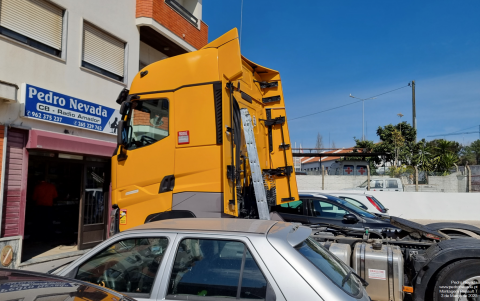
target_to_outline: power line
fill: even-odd
[[[447,134],[451,134],[455,133],[469,129],[474,128],[478,127],[477,126],[474,126],[460,130],[449,133]]]
[[[325,110],[310,114],[294,118],[289,120],[290,121],[297,119],[298,119],[314,115],[329,111],[343,107],[357,103],[363,101],[361,100],[353,102],[344,105],[332,108]]]
[[[462,130],[445,134],[430,135],[426,137],[436,137],[443,136],[456,135],[471,134],[476,133],[480,134],[480,124],[479,126],[479,130],[474,132],[459,132],[462,131]],[[476,128],[478,126],[474,126],[466,129]],[[466,130],[465,128],[464,130]]]
[[[336,109],[351,105],[362,101],[364,100],[359,100],[347,104],[335,107],[321,111],[313,113],[306,115],[301,116],[288,120],[290,121],[306,117],[322,113]],[[367,99],[373,98],[376,97],[393,92],[404,88],[409,87],[408,84],[407,86],[403,86],[377,95],[366,98]]]

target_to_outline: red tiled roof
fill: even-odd
[[[337,160],[341,158],[341,156],[336,157],[338,156],[332,157],[331,156],[325,157],[307,157],[309,153],[305,153],[306,157],[301,157],[301,162],[302,164],[309,163],[317,162],[321,160],[321,162],[331,161],[333,160]],[[336,153],[340,154],[345,153],[351,153],[353,150],[353,148],[343,148],[345,149],[341,149],[328,151],[321,152],[324,153]]]

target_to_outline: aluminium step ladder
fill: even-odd
[[[259,219],[264,220],[270,220],[270,216],[266,196],[262,174],[259,161],[255,138],[253,131],[253,127],[251,117],[247,109],[244,108],[240,110],[241,114],[243,128],[247,151],[250,168],[252,174],[252,178],[253,184],[257,207],[259,215]]]

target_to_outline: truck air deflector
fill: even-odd
[[[154,91],[144,92],[134,93],[137,95],[143,95],[154,94],[163,93],[174,92],[184,88],[197,86],[208,85],[219,83],[221,86],[221,81],[213,81],[209,82],[206,82],[193,84],[183,85],[176,88],[171,89],[167,90],[162,90]]]

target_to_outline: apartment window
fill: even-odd
[[[119,81],[124,81],[125,50],[125,43],[121,41],[100,29],[84,21],[83,42],[83,49],[82,66],[89,69]]]
[[[43,51],[50,54],[60,57],[62,49],[62,42],[64,10],[45,0],[0,0],[0,34],[16,40],[20,42]]]
[[[196,6],[198,1],[196,0],[165,0],[165,3],[169,6],[188,21],[194,26],[198,26],[198,18],[193,15]]]

